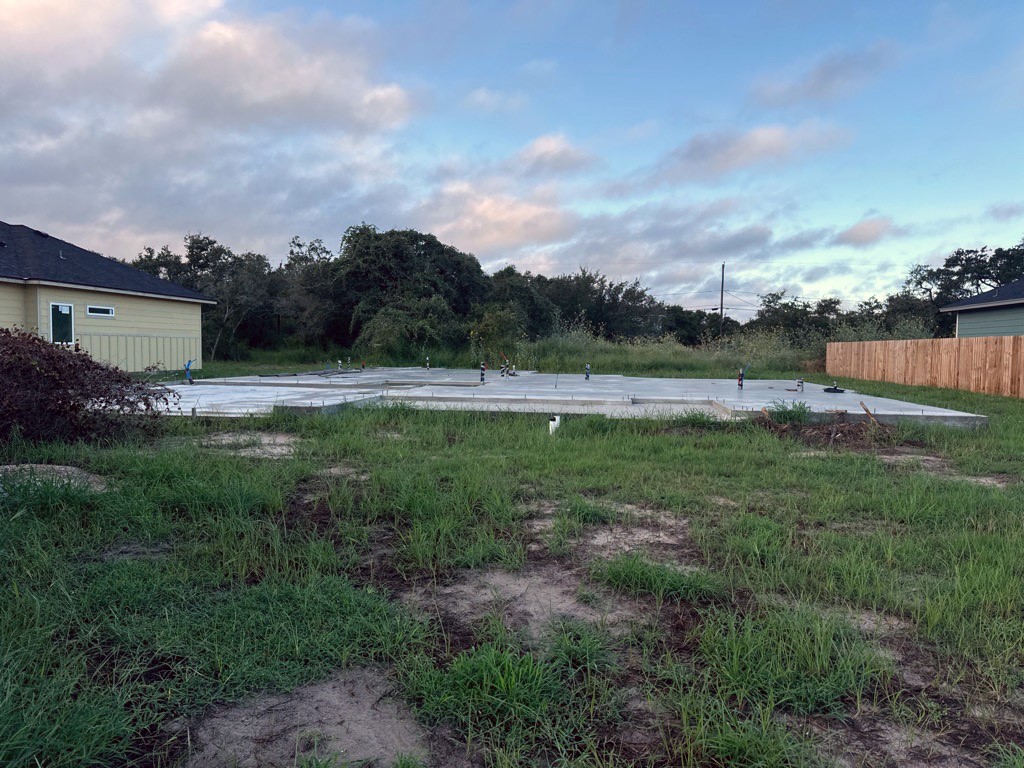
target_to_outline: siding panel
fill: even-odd
[[[961,338],[973,338],[987,336],[1005,336],[1024,335],[1024,305],[1015,307],[997,308],[958,313],[958,324],[957,335]]]
[[[20,326],[25,323],[25,314],[26,288],[21,285],[6,283],[0,283],[0,327],[9,327]]]
[[[170,370],[179,370],[189,358],[195,359],[194,368],[201,369],[201,304],[108,293],[96,290],[65,289],[48,286],[9,286],[21,292],[16,318],[12,313],[13,295],[6,284],[0,283],[0,325],[7,326],[26,324],[45,338],[49,337],[49,306],[52,301],[74,305],[74,336],[94,358],[131,371],[139,371],[154,365]],[[89,317],[86,308],[90,305],[109,306],[115,309],[114,317]]]

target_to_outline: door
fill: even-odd
[[[51,341],[55,343],[60,343],[71,344],[74,340],[73,317],[73,305],[69,304],[51,303]]]

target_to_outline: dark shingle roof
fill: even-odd
[[[956,302],[941,307],[941,312],[977,309],[989,306],[996,306],[1018,304],[1024,303],[1024,278]]]
[[[200,293],[148,274],[125,263],[79,247],[23,225],[12,225],[0,221],[0,278],[43,281],[164,296],[196,301],[212,301]]]

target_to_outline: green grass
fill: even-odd
[[[421,717],[430,723],[452,725],[465,738],[470,749],[484,747],[496,763],[521,764],[527,760],[543,759],[575,765],[591,764],[588,758],[601,752],[598,747],[605,732],[617,722],[621,695],[614,682],[619,666],[610,638],[599,630],[584,624],[570,622],[552,627],[545,652],[537,657],[504,644],[486,643],[459,654],[443,669],[424,657],[413,658],[403,665],[401,675],[406,691]]]
[[[749,366],[749,378],[797,378],[793,371],[820,370],[821,354],[795,347],[776,333],[750,333],[700,347],[684,346],[669,338],[616,342],[595,338],[582,332],[567,332],[535,341],[510,344],[504,349],[519,370],[538,370],[554,373],[580,373],[589,361],[593,374],[610,373],[645,376],[710,377],[734,378],[739,369]],[[203,368],[195,373],[196,378],[305,371],[336,367],[339,360],[357,368],[364,359],[368,366],[393,366],[424,365],[428,355],[434,368],[477,368],[481,360],[480,353],[468,348],[456,351],[440,348],[425,347],[412,357],[354,351],[337,347],[322,350],[302,347],[285,347],[271,350],[246,350],[244,359],[204,361]],[[491,368],[497,369],[501,359],[490,359]]]
[[[836,712],[842,703],[854,702],[859,707],[862,699],[891,677],[891,664],[870,648],[847,622],[804,608],[772,607],[757,613],[738,615],[729,611],[716,611],[708,617],[698,633],[699,655],[728,697],[741,709],[750,704],[779,708],[799,714]]]
[[[170,722],[195,717],[214,701],[239,701],[257,691],[290,689],[350,665],[384,664],[425,723],[443,723],[478,747],[488,765],[641,766],[617,741],[625,689],[638,688],[658,705],[657,759],[676,765],[813,766],[816,748],[786,730],[783,715],[809,713],[838,722],[868,702],[898,720],[891,664],[843,618],[847,612],[880,613],[900,619],[904,640],[936,660],[937,682],[964,686],[968,699],[1014,700],[1024,683],[1024,516],[1024,410],[1017,400],[858,382],[857,390],[987,414],[991,427],[973,432],[936,427],[902,429],[900,435],[949,460],[963,475],[1000,473],[1017,481],[1004,490],[884,465],[873,456],[835,451],[824,457],[799,456],[805,447],[754,427],[696,420],[615,422],[593,417],[568,418],[553,437],[543,416],[358,409],[327,417],[254,419],[223,426],[189,420],[171,421],[169,439],[101,445],[0,445],[0,461],[72,464],[107,478],[108,492],[0,479],[0,765],[126,765],[146,754],[158,766],[170,760]],[[559,505],[544,556],[571,567],[577,541],[588,526],[633,524],[616,505],[630,502],[684,517],[707,566],[692,572],[635,552],[587,565],[585,589],[636,596],[650,609],[646,628],[622,636],[577,621],[554,625],[539,645],[525,646],[495,618],[453,647],[434,618],[414,616],[395,593],[408,585],[455,579],[464,568],[519,569],[533,556],[525,523],[531,501]],[[188,442],[207,431],[225,428],[291,432],[300,438],[295,456],[280,460],[247,459]],[[359,468],[370,479],[318,478],[317,472],[334,464]],[[1021,765],[1020,751],[1005,742],[989,754],[1001,766]],[[118,560],[108,553],[125,545],[153,547],[155,554]],[[383,583],[366,575],[369,555],[385,558]],[[696,618],[683,628],[657,623],[688,611]],[[653,356],[634,361],[670,374],[669,363]],[[312,518],[307,493],[324,503]]]
[[[661,666],[659,680],[665,706],[674,718],[674,725],[665,735],[667,750],[673,765],[689,768],[701,766],[726,766],[740,768],[812,768],[825,765],[825,761],[815,754],[811,746],[787,731],[776,719],[773,707],[768,703],[755,701],[745,708],[738,708],[708,674],[694,670],[688,665],[671,662]]]
[[[685,571],[671,565],[650,561],[638,554],[623,554],[607,561],[597,561],[592,565],[591,574],[595,580],[631,594],[652,596],[659,601],[674,601],[723,602],[729,597],[729,591],[723,579],[716,574],[699,571]]]

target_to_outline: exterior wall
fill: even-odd
[[[0,282],[0,327],[22,326],[25,322],[25,313],[26,289],[23,285]]]
[[[88,290],[42,286],[29,286],[26,290],[34,293],[26,304],[25,316],[32,315],[32,323],[25,323],[45,338],[50,338],[50,303],[73,304],[74,337],[93,357],[129,371],[141,371],[153,365],[170,370],[180,369],[189,358],[194,359],[193,369],[201,369],[201,305],[197,303],[110,293],[99,290]],[[115,308],[115,317],[94,317],[86,315],[88,304]]]
[[[971,311],[962,311],[957,313],[957,338],[973,338],[985,336],[999,336],[1024,335],[1024,305],[1017,306],[983,309]]]

